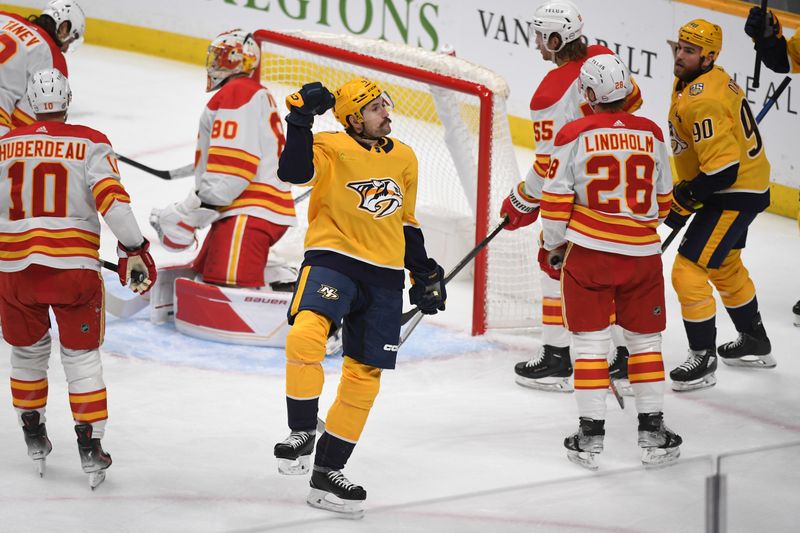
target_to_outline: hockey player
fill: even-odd
[[[624,111],[631,84],[629,73],[618,57],[612,54],[589,57],[580,68],[579,92],[595,113],[568,123],[557,133],[551,158],[552,178],[545,181],[541,201],[544,242],[540,262],[543,271],[562,283],[564,313],[575,353],[575,392],[580,419],[578,431],[564,440],[570,460],[591,469],[597,469],[596,456],[602,451],[609,372],[606,356],[612,339],[608,318],[614,312],[629,350],[628,375],[635,395],[639,422],[638,430],[643,464],[662,465],[678,459],[681,438],[663,424],[664,370],[661,351],[661,334],[666,325],[660,240],[655,228],[669,213],[672,184],[669,157],[660,127],[651,121]]]
[[[278,177],[296,185],[314,186],[310,197],[309,226],[305,241],[305,257],[289,313],[291,328],[286,341],[286,378],[289,437],[274,447],[281,473],[306,473],[314,446],[319,398],[323,384],[322,360],[325,354],[325,339],[332,325],[343,319],[344,364],[337,396],[327,415],[326,427],[316,447],[308,504],[356,517],[362,516],[361,502],[366,498],[366,490],[348,481],[341,472],[356,445],[378,392],[382,369],[394,369],[400,332],[404,267],[411,272],[413,284],[409,292],[410,301],[428,315],[445,309],[444,270],[426,254],[422,232],[415,217],[418,162],[411,148],[390,136],[392,100],[372,81],[357,77],[341,86],[333,95],[319,82],[308,84],[287,98],[287,143],[279,163]],[[314,115],[321,115],[331,107],[346,131],[311,134]]]
[[[33,74],[27,92],[28,104],[37,117],[35,123],[17,128],[0,140],[0,318],[4,340],[11,345],[11,385],[12,397],[30,454],[43,476],[45,460],[52,447],[44,425],[48,386],[47,372],[51,346],[49,309],[58,323],[61,357],[67,381],[82,467],[93,488],[103,480],[112,458],[101,446],[107,418],[107,402],[99,349],[103,337],[104,319],[103,288],[99,261],[100,227],[99,212],[118,239],[119,281],[139,294],[147,291],[157,274],[145,240],[130,209],[130,198],[121,184],[113,149],[104,134],[87,127],[65,123],[71,96],[68,81],[58,69],[48,69]]]
[[[789,41],[783,36],[781,25],[774,12],[770,11],[767,16],[759,7],[753,7],[750,11],[745,26],[745,33],[754,40],[755,48],[759,54],[765,66],[776,72],[783,73],[791,72],[795,73],[800,72],[800,31],[796,31]],[[793,306],[794,324],[800,328],[800,300]],[[798,213],[798,223],[800,226],[800,213]]]
[[[536,34],[536,46],[545,61],[551,61],[558,66],[545,76],[534,93],[530,104],[536,150],[535,160],[526,177],[511,192],[502,205],[501,215],[511,219],[504,229],[513,230],[532,224],[538,217],[542,186],[551,173],[550,162],[555,134],[567,123],[592,112],[581,99],[576,88],[580,67],[587,58],[612,52],[607,48],[599,45],[588,46],[581,40],[583,20],[577,8],[570,2],[563,0],[545,2],[536,9],[533,24]],[[542,289],[542,339],[543,345],[539,353],[530,360],[516,364],[517,383],[537,389],[571,392],[572,388],[569,382],[572,371],[569,349],[569,333],[563,324],[560,284],[543,273],[540,277]],[[612,367],[615,378],[623,380],[627,379],[627,351],[618,329],[614,327],[616,349],[613,353]],[[624,108],[629,111],[637,110],[642,104],[641,92],[633,82]]]
[[[17,127],[34,122],[33,112],[29,106],[25,96],[28,83],[35,72],[50,68],[56,68],[67,78],[68,72],[63,52],[73,49],[82,41],[85,28],[85,15],[75,0],[51,0],[39,16],[32,15],[28,20],[14,14],[0,12],[0,64],[0,136]]]
[[[726,364],[756,368],[772,368],[777,364],[771,354],[771,346],[760,317],[755,287],[741,259],[749,225],[770,204],[769,183],[770,167],[756,121],[747,102],[746,94],[724,70],[714,64],[722,47],[722,32],[719,26],[702,19],[695,19],[680,27],[674,65],[675,79],[668,118],[678,184],[674,188],[672,209],[665,223],[674,230],[680,229],[694,212],[693,219],[685,233],[672,269],[672,281],[680,302],[689,344],[689,356],[685,362],[670,372],[674,391],[685,391],[714,386],[718,354]],[[709,280],[714,284],[739,334],[738,339],[720,346],[716,352],[715,302]]]
[[[296,221],[294,204],[289,185],[277,179],[278,158],[284,143],[284,136],[275,101],[270,92],[249,76],[258,68],[260,49],[252,35],[238,29],[219,34],[209,45],[207,57],[207,91],[217,91],[209,101],[201,116],[195,160],[195,187],[184,200],[152,211],[150,221],[167,250],[180,251],[194,245],[196,229],[212,225],[192,268],[201,274],[206,283],[237,287],[261,287],[265,285],[264,271],[270,249]]]

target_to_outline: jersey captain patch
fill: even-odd
[[[373,214],[375,219],[383,218],[392,214],[398,210],[403,204],[403,197],[400,186],[390,177],[348,183],[347,187],[353,190],[359,194],[360,200],[359,208]]]

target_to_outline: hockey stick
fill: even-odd
[[[756,52],[752,88],[760,88],[761,57],[761,53],[757,50]],[[768,22],[768,15],[767,8],[768,0],[762,0],[760,8],[763,14],[764,18],[764,25],[760,29],[763,36],[764,27]]]
[[[479,243],[447,274],[442,283],[446,285],[473,259],[488,245],[490,241],[496,237],[509,222],[510,220],[506,217],[496,228]],[[398,347],[402,345],[423,317],[419,307],[414,308],[402,314],[401,325],[405,325],[414,320],[406,329],[402,334],[399,342]]]
[[[761,122],[768,112],[774,105],[779,97],[789,84],[791,81],[791,76],[786,76],[771,97],[767,100],[755,119],[757,125]],[[662,244],[661,249],[662,254],[668,247],[677,236],[681,228],[672,229],[672,230]]]
[[[188,177],[194,174],[194,165],[191,164],[171,170],[158,170],[143,164],[117,153],[116,155],[119,160],[129,165],[158,177],[165,180],[179,179],[180,178]]]

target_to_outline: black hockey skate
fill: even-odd
[[[795,326],[800,327],[800,300],[793,306],[794,324]]]
[[[335,512],[340,513],[346,518],[359,519],[365,515],[361,504],[366,498],[366,492],[364,488],[350,482],[341,471],[326,469],[315,466],[313,470],[310,482],[311,489],[306,501],[310,506]]]
[[[572,392],[573,388],[569,379],[573,372],[570,356],[569,347],[556,347],[544,344],[536,356],[528,362],[520,362],[515,365],[516,383],[522,386],[539,390],[559,392]]]
[[[642,463],[647,466],[664,466],[675,462],[680,456],[680,446],[682,442],[682,438],[667,427],[663,421],[663,413],[659,412],[638,414],[638,443],[642,450]]]
[[[74,427],[78,438],[77,440],[80,458],[83,471],[89,475],[89,484],[92,491],[105,480],[106,470],[112,463],[111,456],[103,450],[100,439],[96,438],[92,438],[93,429],[91,424],[79,424]]]
[[[671,371],[669,376],[672,380],[672,389],[677,392],[683,392],[702,389],[714,386],[716,383],[715,372],[717,368],[717,357],[713,349],[701,350],[689,350],[689,356],[686,361]]]
[[[47,435],[45,424],[40,422],[40,413],[37,411],[27,411],[21,414],[24,437],[28,450],[28,455],[34,460],[39,477],[44,477],[46,470],[46,458],[52,450],[52,445]]]
[[[726,343],[718,347],[718,353],[724,363],[731,366],[738,366],[756,368],[774,368],[777,364],[771,353],[771,344],[759,315],[756,315],[751,329],[746,332],[739,332],[737,340]]]
[[[302,475],[308,473],[310,466],[310,455],[314,452],[315,437],[315,433],[302,431],[296,432],[293,431],[285,440],[276,444],[274,448],[274,454],[278,461],[278,472],[285,475]]]
[[[598,470],[598,465],[595,458],[603,451],[603,442],[605,433],[604,426],[605,420],[596,420],[585,417],[580,417],[578,431],[564,440],[564,445],[567,449],[568,459],[572,462],[590,470]]]

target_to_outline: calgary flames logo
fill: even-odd
[[[673,155],[678,155],[688,148],[688,143],[681,138],[678,134],[676,130],[671,121],[669,121],[669,129],[671,140],[671,144]]]
[[[347,187],[357,192],[360,197],[359,209],[365,210],[373,214],[374,218],[378,219],[391,215],[401,207],[403,203],[403,196],[399,186],[393,179],[388,178],[373,179],[365,181],[347,183]]]

